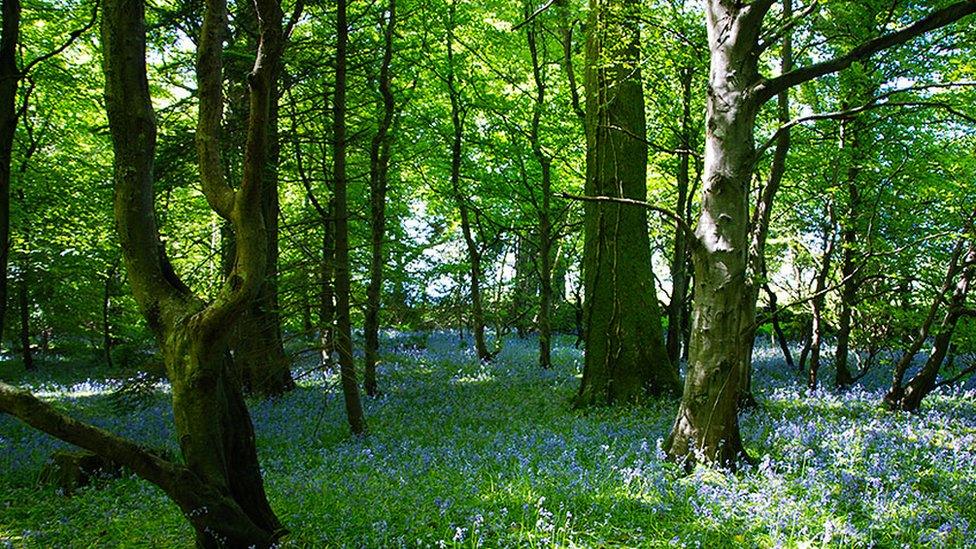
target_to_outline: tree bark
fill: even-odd
[[[481,361],[490,361],[493,357],[486,344],[485,333],[485,321],[481,293],[481,263],[482,255],[472,233],[469,209],[467,199],[462,193],[460,181],[461,176],[464,114],[461,102],[461,94],[457,84],[456,68],[454,57],[454,16],[456,7],[453,1],[450,7],[450,26],[447,31],[447,58],[448,64],[447,85],[450,99],[453,136],[451,147],[451,180],[452,190],[459,209],[462,233],[467,251],[469,265],[472,331],[474,336],[477,355]]]
[[[744,361],[742,372],[741,394],[739,400],[740,407],[749,408],[758,405],[752,390],[753,353],[759,323],[755,321],[757,304],[760,290],[766,282],[767,272],[765,248],[770,226],[775,198],[781,186],[786,170],[788,157],[791,146],[791,131],[787,128],[779,131],[768,177],[759,195],[749,228],[750,247],[748,253],[747,273],[745,297],[742,306],[747,317],[754,320],[745,328],[742,338]],[[792,31],[787,30],[783,37],[781,50],[780,67],[781,73],[787,73],[793,69],[793,48]],[[790,102],[789,89],[785,89],[778,95],[777,118],[780,124],[785,125],[790,121]],[[792,21],[793,13],[792,0],[783,0],[783,21]]]
[[[268,120],[268,142],[267,161],[262,171],[264,178],[261,196],[261,209],[268,236],[268,252],[266,276],[256,298],[247,308],[235,327],[231,347],[246,393],[265,398],[280,396],[295,387],[290,370],[290,362],[283,348],[278,292],[279,229],[278,165],[280,157],[278,88],[276,84],[271,90]],[[235,19],[238,29],[236,40],[244,42],[247,49],[256,53],[258,46],[251,36],[248,29],[257,23],[253,2],[241,2]],[[248,92],[246,86],[241,86],[241,91],[229,102],[234,111],[246,119],[248,108]],[[228,79],[233,82],[246,82],[246,67],[238,62],[227,67]],[[229,150],[236,150],[240,144],[223,140],[222,145]],[[274,82],[279,81],[281,66],[273,78]],[[230,243],[235,242],[231,233]]]
[[[727,0],[707,0],[705,8],[710,51],[710,70],[706,120],[707,127],[702,210],[696,233],[699,241],[693,253],[695,272],[692,339],[690,344],[689,369],[679,411],[666,445],[669,456],[690,465],[698,461],[734,466],[739,457],[748,457],[743,449],[738,424],[737,407],[748,357],[743,351],[743,336],[755,322],[755,303],[747,303],[748,287],[756,273],[747,272],[750,251],[749,194],[755,158],[754,126],[759,108],[767,101],[796,85],[849,67],[854,62],[948,24],[976,11],[976,0],[965,0],[936,11],[910,25],[859,45],[847,53],[767,79],[760,74],[758,65],[764,45],[759,43],[763,22],[775,1],[731,2]]]
[[[30,296],[29,292],[30,276],[31,267],[30,262],[29,251],[25,250],[23,256],[20,275],[18,282],[18,302],[20,313],[20,340],[23,363],[25,370],[32,371],[35,367],[31,345],[30,330]]]
[[[889,408],[913,412],[918,410],[924,397],[934,389],[936,380],[950,349],[952,337],[957,324],[965,309],[965,304],[976,273],[976,244],[969,242],[965,255],[961,253],[961,240],[957,245],[948,269],[945,281],[941,290],[933,301],[927,317],[915,339],[895,368],[892,387],[885,396],[884,402]],[[926,361],[920,370],[904,386],[902,382],[915,357],[928,338],[934,319],[950,288],[952,292],[941,320],[938,325],[932,348]]]
[[[787,367],[792,370],[796,368],[790,348],[788,339],[782,328],[779,318],[778,311],[778,299],[776,294],[770,287],[768,283],[762,285],[769,300],[769,309],[771,312],[770,321],[773,327],[775,337],[783,354]]]
[[[826,298],[825,291],[830,271],[832,267],[832,259],[835,247],[833,221],[829,228],[825,227],[824,243],[825,249],[820,270],[817,276],[814,290],[815,296],[811,302],[812,312],[808,377],[807,383],[808,389],[812,391],[816,389],[821,361],[821,353],[824,337],[825,328],[824,313]]]
[[[844,156],[850,164],[847,169],[845,182],[848,195],[847,214],[842,223],[841,235],[843,247],[841,258],[841,273],[840,306],[837,339],[835,354],[835,386],[840,389],[850,385],[855,381],[849,366],[849,354],[853,312],[861,279],[856,276],[859,266],[858,261],[863,255],[860,242],[861,230],[862,203],[860,186],[864,184],[860,179],[862,158],[861,143],[864,124],[860,119],[855,118],[841,122],[841,148]],[[853,99],[860,101],[861,96],[873,97],[873,86],[869,93],[858,93],[854,90],[848,90],[849,94],[854,95]]]
[[[332,354],[335,349],[335,290],[334,286],[335,270],[335,202],[333,196],[328,203],[327,215],[323,222],[323,229],[319,286],[319,335],[321,351],[321,367],[328,367],[332,361]]]
[[[206,547],[245,546],[269,547],[285,532],[267,502],[257,458],[253,429],[230,356],[228,342],[233,323],[257,294],[263,280],[267,256],[265,228],[260,205],[263,167],[266,163],[268,114],[271,89],[281,49],[281,9],[275,0],[257,0],[262,45],[249,81],[251,93],[243,182],[236,191],[211,172],[214,151],[219,151],[218,125],[221,106],[221,54],[226,16],[224,0],[208,0],[201,34],[197,73],[200,98],[199,152],[204,191],[212,206],[232,224],[238,239],[233,270],[213,302],[206,305],[183,284],[170,265],[158,233],[153,205],[153,160],[156,138],[155,119],[146,75],[144,3],[138,1],[105,0],[102,27],[107,108],[115,155],[115,218],[129,280],[135,298],[161,348],[172,389],[175,426],[186,466],[161,459],[132,443],[65,416],[25,392],[0,384],[0,409],[48,433],[130,467],[137,474],[162,488],[177,504],[196,531],[198,545]]]
[[[335,284],[336,306],[336,345],[339,357],[340,377],[348,420],[353,434],[362,435],[366,433],[367,427],[361,403],[352,350],[352,340],[350,310],[351,279],[350,272],[348,222],[349,217],[347,191],[348,183],[346,176],[346,73],[348,37],[347,0],[338,0],[336,26],[337,35],[334,116],[334,130],[335,148],[333,170],[335,210]]]
[[[290,361],[284,351],[278,295],[279,224],[278,167],[280,156],[280,145],[278,133],[278,114],[277,87],[271,91],[272,100],[269,109],[269,126],[268,160],[265,167],[261,201],[262,214],[268,235],[267,273],[256,298],[242,316],[237,327],[234,345],[234,358],[241,373],[245,391],[250,394],[265,397],[279,396],[295,388],[290,368]]]
[[[529,138],[534,157],[539,165],[541,173],[541,199],[537,204],[539,248],[539,310],[537,320],[539,335],[539,364],[542,369],[551,369],[551,340],[552,336],[551,317],[553,286],[553,245],[551,211],[552,178],[551,171],[552,158],[543,150],[540,131],[542,113],[546,103],[546,81],[545,66],[540,60],[538,40],[540,32],[535,21],[526,25],[526,36],[530,54],[535,92]],[[530,3],[524,3],[524,10],[527,18],[530,13]]]
[[[112,333],[111,318],[111,301],[113,294],[113,288],[118,268],[118,261],[116,260],[110,266],[106,274],[104,286],[102,314],[103,352],[106,364],[110,369],[114,369],[114,365],[112,355],[112,351],[114,344]]]
[[[371,144],[370,164],[371,258],[364,329],[365,347],[364,385],[367,396],[376,396],[378,392],[376,374],[376,367],[379,361],[379,318],[385,257],[384,252],[384,243],[386,236],[386,201],[391,150],[391,139],[389,133],[396,113],[392,85],[391,65],[393,53],[393,44],[396,21],[396,0],[388,0],[385,16],[384,47],[379,79],[379,90],[383,104],[383,114]]]
[[[755,155],[754,128],[759,105],[750,88],[761,79],[758,69],[758,55],[754,55],[762,20],[771,2],[734,3],[721,0],[709,0],[706,9],[709,45],[711,53],[706,119],[706,139],[702,204],[696,235],[699,242],[693,252],[694,268],[694,296],[688,372],[680,407],[666,446],[669,456],[690,466],[699,460],[734,467],[739,459],[747,456],[742,445],[738,422],[739,398],[749,358],[743,338],[755,320],[755,304],[748,308],[749,286],[747,268],[749,252],[749,193]]]
[[[668,309],[668,325],[666,345],[669,359],[673,365],[679,364],[681,358],[682,340],[682,329],[689,283],[688,276],[688,241],[687,236],[676,223],[674,244],[671,262],[672,294]],[[691,133],[691,111],[693,72],[692,67],[685,67],[680,74],[682,93],[682,127],[676,190],[677,194],[676,212],[681,216],[687,209],[690,189]]]
[[[2,0],[2,27],[0,37],[0,334],[3,334],[4,321],[7,305],[8,282],[7,277],[10,243],[10,196],[12,151],[18,118],[16,104],[18,87],[21,76],[17,62],[17,53],[20,36],[21,9],[20,0]]]
[[[616,203],[586,202],[584,213],[585,358],[583,376],[576,402],[577,406],[600,405],[638,401],[649,395],[676,393],[680,384],[677,370],[668,358],[661,326],[661,316],[652,270],[646,209]],[[643,91],[640,70],[640,35],[636,0],[617,1],[591,0],[586,72],[587,156],[586,195],[646,200],[647,147]]]

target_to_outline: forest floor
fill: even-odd
[[[677,402],[668,399],[638,407],[574,411],[568,403],[577,386],[582,359],[569,338],[557,340],[551,372],[536,367],[536,340],[511,339],[493,364],[482,365],[449,334],[436,334],[429,338],[398,336],[386,339],[388,354],[379,374],[383,396],[365,401],[370,433],[366,439],[350,438],[334,376],[314,372],[303,377],[297,390],[274,402],[251,403],[269,499],[290,532],[284,547],[645,547],[810,546],[892,547],[897,546],[962,547],[976,540],[976,390],[962,388],[929,397],[920,414],[892,414],[877,406],[887,377],[882,370],[851,391],[806,393],[796,372],[785,371],[780,355],[771,349],[757,349],[755,388],[761,407],[741,418],[745,444],[759,464],[734,474],[700,468],[687,476],[662,459],[660,447],[673,419]],[[102,481],[67,498],[37,483],[38,472],[51,452],[65,445],[0,415],[0,547],[189,547],[193,534],[175,506],[156,488],[133,477]],[[139,406],[111,396],[115,382],[81,379],[92,371],[50,364],[27,377],[9,363],[0,365],[0,378],[29,387],[76,415],[151,446],[176,450],[165,386]]]

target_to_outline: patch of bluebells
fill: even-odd
[[[930,396],[921,414],[893,414],[878,408],[888,374],[867,375],[857,387],[840,393],[824,389],[809,393],[799,375],[786,370],[776,348],[757,347],[754,384],[761,407],[742,416],[744,443],[758,462],[737,473],[699,467],[687,475],[665,460],[662,445],[677,409],[674,400],[653,401],[644,406],[573,411],[569,403],[578,383],[583,358],[568,338],[556,337],[552,371],[538,370],[536,340],[509,338],[493,363],[479,363],[469,340],[460,340],[456,333],[402,334],[383,332],[384,361],[378,366],[382,396],[364,401],[370,429],[369,438],[350,438],[335,372],[318,371],[311,355],[295,369],[308,372],[298,389],[272,402],[253,402],[251,407],[269,498],[291,533],[283,546],[483,547],[516,546],[536,547],[673,545],[677,547],[835,545],[859,547],[914,545],[950,547],[967,545],[976,533],[976,404],[972,389],[952,389]],[[0,519],[0,531],[46,531],[43,541],[22,540],[28,545],[56,544],[98,527],[94,511],[74,517],[79,508],[113,507],[113,520],[145,521],[141,535],[190,535],[180,516],[158,491],[132,479],[118,480],[65,501],[23,482],[25,471],[35,471],[49,451],[60,444],[6,418],[0,418],[0,504],[18,494],[47,498],[51,513],[70,518],[62,524],[44,520],[41,514],[19,513]],[[173,446],[171,414],[164,389],[151,410],[119,415],[93,395],[65,403],[79,415],[144,443]],[[130,505],[135,497],[153,505]]]

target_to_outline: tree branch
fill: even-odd
[[[825,75],[843,70],[855,62],[869,57],[883,50],[903,44],[925,33],[951,24],[971,14],[976,13],[976,0],[964,0],[937,11],[900,30],[892,32],[868,41],[856,47],[848,53],[820,63],[796,69],[761,83],[754,89],[755,95],[761,105],[784,90]]]
[[[525,26],[530,23],[537,17],[548,9],[554,4],[556,0],[548,0],[545,4],[538,8],[531,14],[522,22],[512,27],[511,31],[516,32]]]
[[[41,63],[58,55],[63,52],[68,48],[82,35],[94,27],[97,21],[99,1],[96,1],[92,11],[91,19],[82,28],[72,31],[66,41],[59,47],[29,62],[20,72],[21,77],[25,76],[35,67]]]
[[[226,0],[207,0],[207,6],[200,31],[198,54],[196,64],[196,73],[199,103],[198,110],[198,122],[196,132],[196,143],[202,191],[213,210],[223,218],[229,221],[235,198],[235,192],[225,180],[220,148],[220,131],[223,118],[222,66],[223,44],[227,31],[227,13]]]
[[[759,159],[765,151],[773,145],[783,133],[796,126],[812,121],[845,119],[870,110],[885,107],[928,107],[944,109],[952,114],[970,122],[976,123],[976,117],[968,114],[945,102],[928,100],[912,101],[887,101],[892,97],[898,94],[917,91],[958,87],[976,87],[976,81],[964,81],[952,83],[943,83],[915,86],[891,90],[880,95],[865,104],[845,110],[814,114],[801,117],[791,120],[781,125],[765,143],[757,149],[755,157]]]
[[[49,404],[42,401],[29,392],[0,382],[0,412],[8,414],[47,434],[80,447],[117,462],[129,468],[141,477],[159,486],[167,484],[177,472],[176,466],[155,455],[143,447],[104,430],[76,420],[57,410]]]
[[[678,214],[668,209],[655,206],[646,202],[633,199],[604,196],[587,196],[575,195],[563,192],[558,195],[562,198],[577,201],[596,203],[604,203],[637,206],[658,213],[675,222],[678,227],[686,236],[693,245],[697,245],[698,240],[692,227]]]

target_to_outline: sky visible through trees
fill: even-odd
[[[13,546],[111,545],[284,546],[637,546],[966,545],[976,532],[971,497],[976,485],[976,307],[971,296],[976,264],[976,1],[720,0],[405,0],[316,2],[307,0],[0,0],[0,542]],[[133,487],[164,514],[132,503]]]

